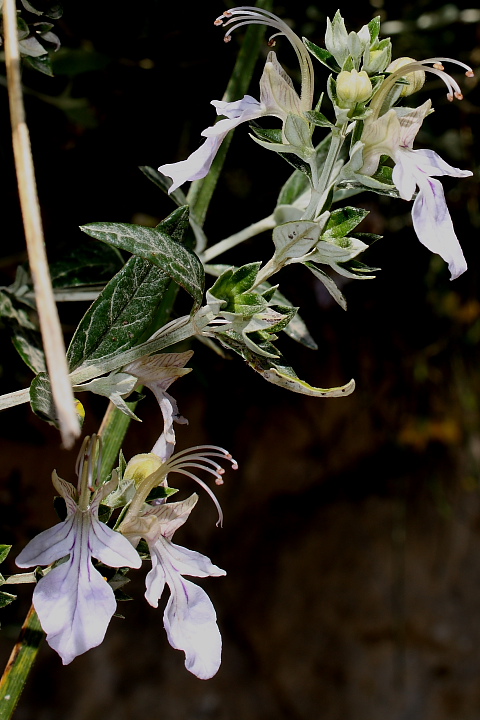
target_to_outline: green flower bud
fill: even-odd
[[[354,68],[353,70],[340,72],[337,78],[336,85],[336,92],[339,105],[344,108],[353,107],[358,103],[366,102],[371,97],[372,91],[372,85],[370,79],[365,71],[358,72]]]
[[[406,97],[421,89],[423,87],[425,80],[425,72],[421,70],[417,70],[407,74],[403,79],[408,82],[408,85],[402,85],[401,88],[400,97]],[[417,62],[412,58],[406,57],[402,57],[395,60],[386,68],[386,72],[391,73],[398,70],[404,66]]]

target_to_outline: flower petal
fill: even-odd
[[[222,140],[229,131],[240,124],[260,117],[266,114],[266,108],[251,96],[246,95],[242,100],[231,103],[220,101],[211,101],[217,110],[217,114],[226,116],[227,117],[202,131],[201,135],[207,137],[222,136]]]
[[[156,609],[158,606],[158,602],[163,592],[165,585],[165,573],[161,562],[154,547],[150,547],[151,553],[152,568],[146,576],[146,588],[145,597],[150,605]]]
[[[208,557],[202,554],[177,545],[162,537],[160,537],[155,545],[156,551],[161,558],[164,566],[170,566],[176,573],[199,577],[217,576],[217,577],[226,575],[226,572],[212,563]]]
[[[411,151],[415,157],[417,166],[421,168],[424,173],[430,176],[441,176],[446,175],[454,177],[469,177],[474,174],[468,170],[461,170],[450,165],[446,162],[435,152],[431,150],[424,150]]]
[[[70,515],[66,520],[42,532],[30,541],[20,553],[16,559],[17,566],[21,568],[26,568],[39,565],[47,565],[68,555],[71,551],[76,538],[72,531],[75,515]]]
[[[443,189],[440,181],[426,176],[419,183],[419,192],[412,208],[412,216],[414,228],[419,239],[429,250],[440,255],[448,264],[451,275],[451,281],[467,270],[467,265],[459,242],[456,236],[448,209],[445,201]]]
[[[89,515],[78,513],[75,517],[75,544],[69,560],[55,568],[39,581],[34,591],[33,602],[43,628],[47,635],[47,642],[62,658],[63,664],[68,664],[77,656],[102,642],[109,622],[116,608],[116,603],[112,589],[91,563],[88,543],[89,533]]]
[[[222,135],[218,135],[214,137],[208,137],[206,141],[193,153],[186,160],[171,164],[164,164],[157,169],[164,174],[172,178],[173,182],[168,192],[171,193],[187,181],[191,181],[205,177],[208,173],[217,152],[226,133]]]
[[[129,541],[121,534],[113,530],[92,515],[88,539],[91,555],[110,567],[120,567],[124,566],[134,568],[140,568],[142,562],[140,557],[135,549]]]
[[[185,652],[185,668],[201,679],[208,679],[217,673],[221,660],[221,637],[216,621],[216,613],[211,601],[203,589],[178,575],[168,573],[167,578],[171,593],[164,615],[164,625],[170,645]]]

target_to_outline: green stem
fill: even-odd
[[[273,229],[276,223],[272,214],[242,230],[217,243],[204,251],[202,258],[203,263],[207,263],[214,258],[248,239],[265,231]]]
[[[251,80],[265,31],[265,27],[258,25],[251,25],[247,31],[223,99],[228,102],[239,99],[245,95]],[[186,199],[191,207],[192,213],[199,225],[203,226],[208,208],[226,157],[233,134],[231,131],[223,142],[216,156],[209,173],[204,179],[193,181]],[[272,0],[257,0],[256,7],[272,11]]]
[[[41,643],[45,636],[33,606],[31,606],[21,630],[18,641],[14,647],[0,682],[0,720],[10,720],[15,710],[26,682],[35,660]]]

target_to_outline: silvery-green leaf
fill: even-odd
[[[19,41],[19,45],[20,53],[25,56],[32,57],[39,57],[43,55],[47,54],[47,52],[41,44],[35,37],[31,36],[31,37]]]
[[[46,366],[45,355],[40,343],[40,334],[18,327],[12,338],[12,343],[22,359],[35,374],[46,371]]]
[[[315,246],[319,239],[322,228],[321,224],[308,221],[296,221],[277,226],[273,231],[273,240],[275,247],[275,252],[274,259],[279,264],[283,264],[292,258],[300,257],[306,254]]]
[[[292,145],[303,149],[307,152],[313,149],[311,143],[311,134],[308,122],[296,115],[289,114],[284,124],[283,132],[287,141]]]
[[[99,222],[80,227],[89,235],[110,245],[129,252],[155,265],[182,287],[191,295],[194,301],[194,312],[200,307],[203,299],[204,283],[204,275],[203,266],[196,255],[181,245],[160,229],[120,223]]]
[[[305,113],[305,117],[312,123],[317,126],[322,127],[327,127],[331,128],[335,126],[327,119],[323,113],[316,111],[309,111]]]
[[[34,330],[36,325],[30,320],[29,316],[24,307],[18,307],[14,299],[9,292],[4,292],[0,291],[0,316],[6,318],[16,324],[25,328]]]
[[[345,238],[345,243],[341,245],[326,241],[320,241],[317,245],[314,252],[310,254],[308,258],[310,261],[330,264],[331,263],[341,263],[349,261],[369,247],[361,241],[354,238]]]
[[[349,53],[348,44],[348,34],[346,30],[344,21],[339,11],[337,11],[332,21],[327,17],[327,28],[325,36],[325,45],[327,49],[335,58],[340,67],[342,67]]]
[[[296,221],[300,220],[304,212],[304,210],[300,208],[293,205],[277,205],[274,211],[274,218],[277,225],[281,225],[289,222]]]
[[[58,428],[59,426],[58,418],[54,404],[49,377],[45,372],[40,372],[33,380],[30,386],[30,403],[34,413],[44,420]]]
[[[337,286],[333,279],[326,273],[311,262],[304,262],[305,265],[325,287],[334,300],[345,310],[347,310],[347,302],[343,294]]]
[[[264,377],[267,381],[280,386],[293,392],[318,397],[343,397],[353,392],[355,385],[353,380],[343,386],[331,388],[320,388],[312,386],[298,378],[294,370],[284,362],[280,352],[270,343],[266,342],[261,343],[266,352],[263,356],[259,354],[249,352],[249,349],[234,335],[225,333],[218,337],[225,346],[235,351],[245,359],[249,366]],[[277,357],[271,357],[276,350]]]
[[[106,397],[122,412],[129,417],[140,422],[140,420],[128,406],[122,396],[130,395],[138,381],[137,377],[123,372],[114,372],[109,375],[96,378],[84,384],[72,386],[75,392],[90,391],[96,394]]]
[[[355,383],[353,379],[343,386],[328,388],[315,387],[289,373],[286,368],[271,368],[260,372],[265,380],[293,392],[314,397],[340,397],[349,395],[355,390]]]

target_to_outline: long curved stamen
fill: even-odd
[[[144,479],[138,489],[123,522],[132,516],[137,516],[144,504],[146,499],[153,488],[159,486],[169,473],[174,472],[188,476],[200,485],[211,498],[217,508],[218,516],[217,526],[223,524],[223,514],[220,504],[215,495],[208,485],[195,474],[189,471],[190,468],[196,468],[212,475],[217,485],[223,484],[224,469],[213,458],[219,458],[227,460],[231,463],[233,469],[237,469],[238,465],[229,452],[220,446],[210,445],[202,445],[188,448],[173,455],[155,471]]]
[[[384,100],[399,78],[402,78],[409,74],[420,70],[429,72],[441,78],[447,87],[448,91],[447,98],[451,101],[455,98],[460,100],[464,98],[460,87],[452,76],[445,72],[442,62],[447,61],[460,66],[466,70],[465,75],[472,78],[474,74],[472,68],[464,63],[450,58],[436,57],[410,63],[399,68],[390,74],[381,85],[370,106],[373,113],[371,117],[371,121],[376,120],[380,113]],[[433,63],[433,68],[428,65]]]
[[[290,27],[274,14],[264,9],[258,9],[247,6],[240,6],[226,11],[214,21],[214,25],[226,27],[232,25],[225,34],[224,41],[228,42],[233,31],[244,25],[257,24],[262,24],[272,27],[278,31],[269,40],[270,45],[276,36],[283,35],[289,40],[295,50],[301,71],[301,106],[304,111],[311,110],[313,102],[313,90],[314,74],[312,61],[308,52],[298,36],[293,31]]]
[[[180,469],[175,471],[178,472],[189,477],[195,481],[205,490],[212,500],[217,510],[218,514],[218,519],[215,526],[223,527],[223,512],[220,504],[217,498],[213,492],[204,481],[199,478],[193,473],[191,473],[184,469]]]

